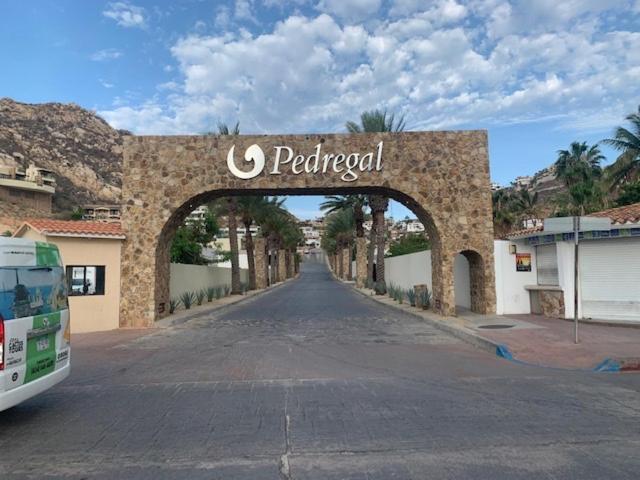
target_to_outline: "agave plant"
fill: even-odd
[[[415,307],[416,303],[416,295],[414,289],[410,289],[412,288],[408,289],[407,289],[405,293],[410,305]]]
[[[207,303],[208,302],[212,302],[215,296],[215,288],[213,287],[208,287],[206,290]]]
[[[216,288],[215,286],[215,297],[216,299],[220,299],[223,295],[223,290],[221,286],[217,286]]]
[[[169,306],[169,313],[172,314],[173,314],[178,307],[180,303],[180,300],[176,299],[170,299]]]
[[[197,305],[200,306],[201,306],[206,296],[206,291],[204,290],[200,290],[196,292],[196,297]]]
[[[190,309],[193,304],[196,300],[196,294],[193,292],[183,292],[180,297],[180,300],[182,304],[186,310]]]
[[[223,287],[224,295],[225,296],[229,296],[231,291],[231,287],[230,285],[226,285]]]
[[[422,309],[425,310],[429,309],[431,304],[431,292],[429,292],[429,290],[425,288],[425,289],[420,292],[420,302],[422,306]]]

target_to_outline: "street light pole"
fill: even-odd
[[[574,215],[573,219],[574,241],[574,337],[575,335],[574,341],[577,345],[579,343],[578,326],[578,309],[579,301],[578,296],[579,262],[579,239],[580,221],[580,217]]]

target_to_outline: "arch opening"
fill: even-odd
[[[345,195],[354,194],[381,195],[398,202],[411,211],[424,226],[431,245],[430,256],[430,262],[424,262],[420,267],[428,278],[427,284],[434,297],[434,306],[436,302],[435,292],[443,284],[442,279],[436,277],[431,266],[437,263],[433,259],[441,257],[440,246],[440,236],[437,228],[431,216],[415,199],[404,193],[393,189],[382,187],[329,187],[325,188],[304,189],[290,188],[209,190],[196,195],[183,202],[179,207],[175,209],[164,225],[158,237],[155,253],[155,261],[156,279],[154,291],[155,318],[162,318],[168,314],[168,306],[171,299],[170,290],[170,249],[173,238],[177,230],[193,210],[202,205],[223,197],[260,195],[273,196]],[[267,280],[271,281],[272,274],[267,273]],[[351,265],[345,265],[344,268],[351,268]]]
[[[456,313],[458,314],[470,311],[483,314],[488,313],[485,307],[486,302],[485,267],[485,262],[479,252],[472,250],[464,250],[457,253],[453,261],[456,307]]]

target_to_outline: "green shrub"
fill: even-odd
[[[201,306],[206,296],[206,291],[204,290],[198,290],[200,291],[196,292],[196,297],[197,305],[200,306]]]
[[[416,297],[415,290],[410,288],[406,290],[406,296],[410,304],[410,305],[415,307],[416,303]]]
[[[170,299],[169,312],[171,314],[173,314],[178,307],[180,303],[180,300],[176,299]]]
[[[216,288],[215,286],[215,297],[216,299],[220,299],[223,295],[223,289],[221,286],[217,286]]]
[[[225,296],[229,296],[231,291],[231,287],[230,285],[226,285],[223,287],[224,295]]]
[[[180,300],[185,309],[190,309],[193,304],[196,300],[196,296],[194,292],[183,292],[180,297]]]
[[[208,302],[212,302],[215,296],[215,288],[213,287],[208,287],[206,290],[206,294],[207,300]]]

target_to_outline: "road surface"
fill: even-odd
[[[300,278],[242,303],[191,320],[176,327],[148,332],[120,331],[74,337],[71,377],[55,388],[0,415],[0,479],[88,478],[201,479],[569,479],[637,479],[640,471],[640,376],[570,372],[517,365],[480,351],[411,317],[374,302],[332,279],[323,261],[304,262]]]

